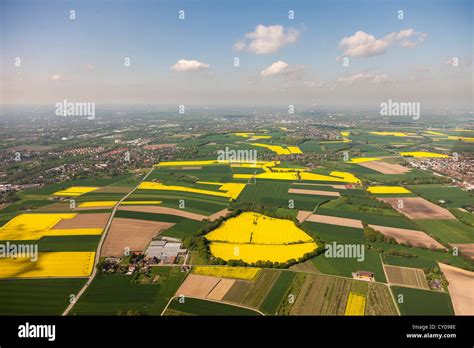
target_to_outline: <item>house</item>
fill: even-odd
[[[368,271],[358,270],[357,272],[353,272],[352,274],[353,278],[360,280],[367,281],[374,281],[374,276],[373,272]]]

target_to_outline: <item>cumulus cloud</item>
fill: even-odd
[[[260,72],[261,77],[284,77],[292,79],[296,78],[300,72],[304,70],[304,66],[291,66],[287,63],[283,61],[278,61],[273,63],[269,66]]]
[[[426,33],[417,32],[410,28],[411,29],[405,29],[398,32],[393,32],[381,38],[377,38],[373,35],[367,33],[363,31],[358,31],[353,35],[342,39],[339,44],[339,48],[343,51],[344,56],[353,57],[367,57],[380,55],[385,53],[386,49],[390,46],[397,43],[402,47],[406,48],[415,47],[422,42],[423,42],[426,37]]]
[[[256,26],[254,32],[246,33],[244,39],[237,41],[232,48],[237,51],[241,51],[245,50],[252,53],[259,54],[277,53],[282,47],[296,42],[299,36],[299,33],[296,29],[290,28],[286,30],[282,25],[273,25],[267,26],[259,24],[261,25]]]
[[[176,72],[181,72],[200,71],[209,69],[209,64],[207,64],[200,62],[196,60],[192,60],[180,59],[177,63],[170,67],[170,69]]]
[[[55,75],[52,75],[48,78],[52,81],[61,81],[63,80],[62,76],[58,74],[53,74]]]
[[[362,82],[377,83],[381,83],[390,81],[390,77],[386,74],[376,74],[364,73],[360,73],[358,74],[353,75],[346,77],[342,77],[337,80],[339,82],[344,84],[351,85],[355,83]]]

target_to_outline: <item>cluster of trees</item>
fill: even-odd
[[[366,224],[364,222],[364,227],[363,231],[364,235],[364,239],[369,242],[382,242],[392,244],[397,244],[396,240],[392,237],[388,236],[386,236],[383,234],[370,227]]]
[[[16,193],[12,191],[10,191],[0,195],[0,204],[7,203],[13,203],[19,200],[20,199]]]

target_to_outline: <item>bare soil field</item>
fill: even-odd
[[[411,219],[455,219],[455,217],[446,209],[426,200],[426,199],[419,197],[388,198],[382,198],[378,197],[376,198],[390,204],[394,209],[402,213]],[[402,208],[399,208],[399,201],[402,201],[403,205]]]
[[[298,194],[315,195],[329,196],[340,197],[340,193],[338,192],[326,191],[316,190],[298,189],[294,189],[290,188],[288,191],[288,193]]]
[[[67,229],[90,228],[104,228],[106,224],[109,214],[105,213],[94,213],[92,214],[78,214],[74,217],[70,219],[64,219],[55,225],[52,229]]]
[[[446,249],[443,245],[434,239],[424,232],[420,231],[398,228],[382,226],[374,225],[368,225],[372,228],[387,236],[393,237],[398,243],[405,243],[409,242],[413,246],[424,246],[431,249]]]
[[[307,260],[307,261],[290,266],[290,268],[288,269],[292,270],[309,273],[320,273],[320,271],[319,271],[311,260]]]
[[[457,247],[460,252],[465,255],[471,258],[472,259],[474,259],[474,243],[470,243],[466,244],[450,244],[453,246]]]
[[[160,222],[121,218],[114,218],[111,226],[101,251],[101,256],[114,256],[118,257],[123,256],[126,247],[130,248],[130,251],[143,251],[148,245],[153,237],[154,237],[162,230],[169,228],[175,224],[173,223]]]
[[[474,272],[471,272],[448,265],[439,263],[440,269],[444,274],[449,283],[448,287],[449,291],[455,314],[458,315],[474,315]]]
[[[388,265],[384,265],[384,267],[388,282],[391,284],[412,287],[430,290],[423,270],[415,268],[401,267]]]
[[[363,228],[362,222],[359,220],[347,218],[328,216],[324,215],[312,214],[309,212],[303,211],[299,211],[297,217],[300,222],[305,221],[315,222],[334,225],[350,227],[357,228]]]
[[[216,220],[221,217],[226,216],[230,211],[228,209],[224,209],[220,211],[213,214],[209,216],[208,217],[209,220],[212,221]]]
[[[156,206],[141,205],[141,206],[122,206],[117,209],[124,210],[141,212],[161,214],[165,214],[179,216],[194,220],[201,221],[207,217],[207,216],[176,209],[166,207]]]
[[[220,282],[221,278],[212,277],[193,274],[189,274],[185,280],[178,289],[175,294],[177,296],[181,296],[181,295],[193,297],[201,298],[205,299],[210,292],[214,289],[219,282]]]
[[[346,189],[345,185],[331,184],[324,184],[306,183],[300,183],[296,182],[292,184],[294,185],[298,185],[311,186],[329,186],[335,189]]]
[[[234,284],[236,280],[234,279],[220,278],[220,280],[216,286],[210,291],[206,297],[206,298],[214,300],[222,300],[227,293]]]
[[[357,163],[358,165],[380,172],[378,173],[387,174],[403,174],[411,170],[408,168],[398,164],[394,164],[380,161],[370,161],[368,162]]]

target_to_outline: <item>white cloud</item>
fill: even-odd
[[[410,28],[402,30],[399,32],[393,32],[381,38],[377,38],[374,36],[363,31],[358,31],[353,35],[342,39],[339,44],[339,48],[343,50],[344,56],[353,57],[367,57],[380,55],[385,53],[386,49],[390,46],[397,43],[402,47],[407,48],[412,47],[416,47],[419,43],[423,42],[426,37],[426,33],[417,32]]]
[[[209,69],[209,64],[207,64],[200,62],[196,60],[192,60],[180,59],[177,63],[170,67],[171,70],[178,72],[200,71]]]
[[[364,73],[360,73],[351,76],[339,78],[337,81],[345,84],[351,85],[355,83],[362,82],[377,83],[381,83],[390,81],[390,77],[386,74],[376,74]]]
[[[282,25],[276,25],[266,26],[259,24],[261,25],[256,26],[254,31],[245,34],[245,39],[237,41],[234,45],[234,50],[239,51],[247,50],[249,52],[257,54],[263,54],[276,53],[284,46],[290,44],[295,43],[299,37],[299,33],[296,29],[290,28],[286,30]]]
[[[62,81],[63,79],[61,75],[57,74],[53,75],[51,75],[49,79],[52,81]]]
[[[295,79],[300,77],[300,73],[304,70],[304,66],[291,66],[287,63],[283,61],[278,61],[273,63],[269,66],[260,72],[261,77],[284,77],[288,79]]]

